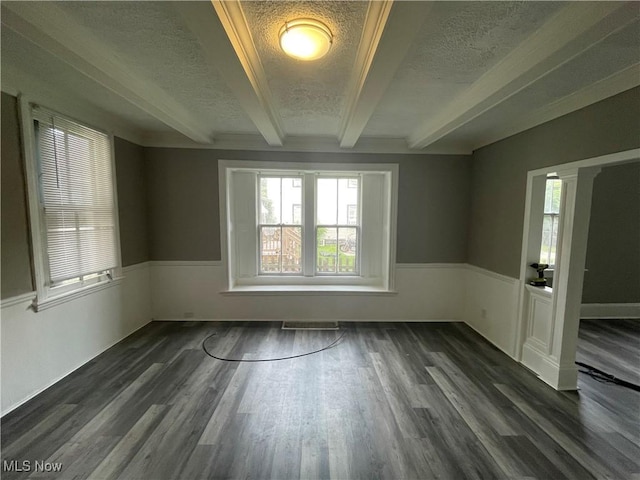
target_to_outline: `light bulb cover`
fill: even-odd
[[[285,22],[279,33],[281,49],[288,55],[299,60],[309,61],[319,59],[326,55],[331,47],[333,40],[333,35],[327,26],[317,20],[306,18],[301,18]]]

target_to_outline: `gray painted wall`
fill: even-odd
[[[31,271],[30,248],[25,180],[24,175],[17,103],[16,98],[2,92],[1,97],[1,148],[0,152],[1,174],[1,183],[0,187],[1,197],[1,298],[7,298],[29,292],[34,290]]]
[[[603,168],[594,181],[592,206],[590,221],[586,262],[587,271],[584,278],[583,295],[583,303],[640,303],[640,162],[625,164]]]
[[[471,212],[469,238],[469,263],[514,278],[518,277],[521,252],[527,171],[640,147],[640,86],[529,130],[482,148],[474,152],[472,166]]]
[[[123,264],[128,265],[147,260],[220,260],[217,158],[274,161],[396,163],[400,164],[397,261],[402,263],[465,262],[516,278],[519,270],[527,170],[640,147],[640,88],[636,88],[530,130],[478,150],[472,156],[335,154],[144,148],[116,139],[116,162],[121,221]],[[32,290],[24,180],[15,97],[2,93],[2,299]]]
[[[470,174],[470,156],[362,154],[333,154],[149,148],[145,151],[148,169],[150,217],[150,255],[152,260],[221,260],[220,241],[217,164],[218,159],[233,160],[237,159],[293,162],[366,163],[396,163],[400,164],[398,210],[397,261],[403,263],[466,263],[468,230]]]
[[[147,177],[144,156],[144,148],[137,145],[116,137],[114,141],[116,176],[118,195],[118,204],[122,262],[123,266],[138,264],[149,260],[148,218],[147,197]]]

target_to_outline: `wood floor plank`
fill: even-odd
[[[131,458],[133,458],[148,434],[155,429],[160,418],[163,414],[165,410],[165,406],[161,405],[151,405],[147,411],[141,416],[139,420],[119,442],[109,454],[88,477],[89,479],[102,480],[117,478],[126,465],[127,466]]]
[[[223,478],[368,480],[373,479],[575,479],[640,477],[640,454],[638,424],[640,394],[580,376],[580,392],[556,392],[462,323],[347,323],[339,332],[281,330],[278,322],[242,322],[153,322],[2,419],[3,480],[112,478],[151,480]],[[609,345],[624,356],[633,351],[636,327],[622,324],[595,325],[583,335],[583,351],[601,358]],[[336,347],[296,359],[257,363],[224,362],[207,356],[201,346],[208,335],[207,348],[216,355],[248,359],[280,357],[320,349],[346,333]],[[61,472],[16,471],[14,460],[61,462]]]
[[[597,478],[604,478],[608,479],[621,478],[628,476],[630,472],[621,470],[619,465],[613,464],[606,466],[596,458],[595,451],[589,451],[573,439],[571,434],[563,432],[544,416],[536,411],[528,405],[526,401],[521,398],[506,385],[496,385],[499,389],[506,396],[535,423],[549,435],[553,437],[556,442],[574,458],[587,469],[595,474]]]
[[[522,470],[521,466],[509,454],[508,450],[504,449],[498,434],[494,431],[490,424],[484,421],[481,417],[481,412],[484,408],[475,408],[467,401],[457,391],[438,367],[426,367],[428,371],[442,391],[490,455],[507,477],[516,477],[525,475],[527,472]]]

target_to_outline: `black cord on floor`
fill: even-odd
[[[206,347],[206,341],[217,334],[215,333],[211,334],[203,340],[202,345],[203,351],[209,356],[215,359],[228,362],[245,362],[250,363],[267,362],[285,360],[298,358],[318,353],[337,346],[346,334],[346,330],[344,330],[340,336],[334,341],[328,345],[320,349],[300,354],[284,357],[260,359],[253,359],[231,358],[219,357],[210,353]]]
[[[611,374],[607,373],[592,366],[576,361],[575,363],[580,366],[587,370],[578,370],[582,373],[586,374],[590,376],[594,379],[602,383],[610,383],[625,387],[640,392],[640,385],[635,384],[618,378]]]

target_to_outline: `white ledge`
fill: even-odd
[[[61,294],[43,299],[36,298],[33,303],[34,311],[39,312],[47,309],[90,294],[118,285],[122,282],[123,277],[117,277],[110,280],[103,281]]]
[[[551,298],[553,293],[553,289],[547,286],[543,287],[539,287],[528,284],[525,284],[526,289],[531,292],[531,293],[540,297],[547,298]]]
[[[260,285],[258,286],[237,286],[230,289],[221,291],[221,295],[397,295],[397,291],[388,290],[377,287],[365,286],[325,285]]]

